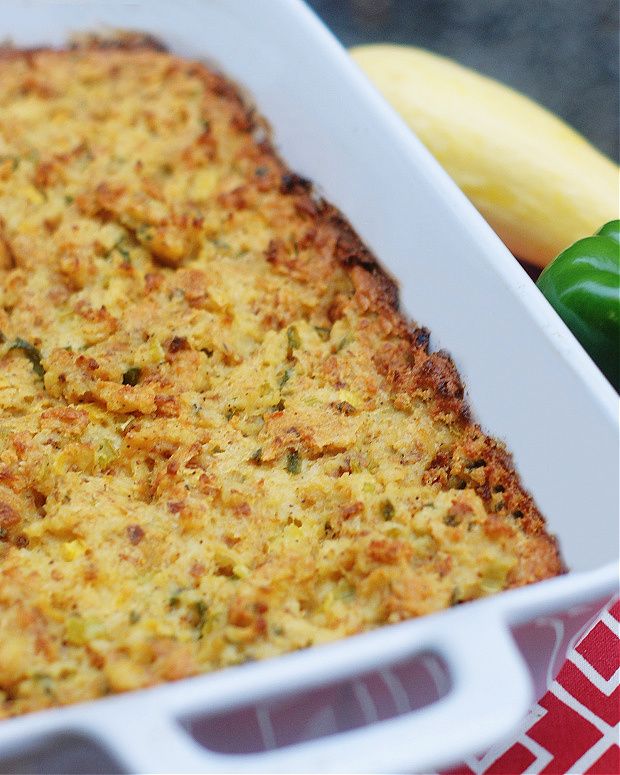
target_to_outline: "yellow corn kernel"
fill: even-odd
[[[85,548],[81,542],[80,540],[75,540],[64,542],[61,547],[61,552],[63,559],[69,562],[82,557],[85,553]]]
[[[241,563],[236,563],[232,569],[234,574],[237,578],[242,579],[247,578],[250,574],[250,569],[245,565]]]
[[[73,645],[81,646],[102,636],[105,631],[103,624],[99,621],[95,619],[90,619],[74,616],[67,619],[65,630],[66,632],[66,640]]]
[[[96,459],[97,465],[100,469],[104,469],[112,463],[119,456],[119,452],[117,449],[109,439],[103,439],[99,446],[96,455]]]

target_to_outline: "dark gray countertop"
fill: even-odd
[[[617,160],[619,155],[619,81],[618,0],[306,0],[346,47],[365,42],[389,42],[416,45],[441,53],[502,81],[532,97],[565,119],[603,151]]]

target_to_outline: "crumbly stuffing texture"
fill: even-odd
[[[290,173],[271,147],[265,125],[226,79],[198,63],[181,59],[137,42],[122,47],[2,53],[0,59],[0,718],[142,687],[305,647],[431,612],[562,572],[558,551],[529,495],[521,487],[507,451],[470,420],[458,375],[448,355],[428,352],[428,331],[408,324],[398,312],[395,289],[337,210],[314,196],[308,183]]]

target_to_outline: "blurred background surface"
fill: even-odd
[[[500,80],[533,98],[566,120],[601,150],[619,161],[619,118],[620,108],[619,79],[620,61],[618,32],[620,3],[616,0],[306,0],[346,47],[363,43],[386,42],[419,46],[450,57],[461,63]]]

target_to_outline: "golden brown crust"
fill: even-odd
[[[203,66],[166,54],[150,41],[130,36],[117,43],[87,39],[74,51],[0,51],[0,622],[0,717],[152,684],[302,647],[436,610],[563,572],[558,549],[504,448],[471,421],[458,372],[447,353],[429,351],[429,332],[399,314],[397,289],[339,211],[316,196],[309,182],[290,172],[272,148],[267,125],[227,79]]]

